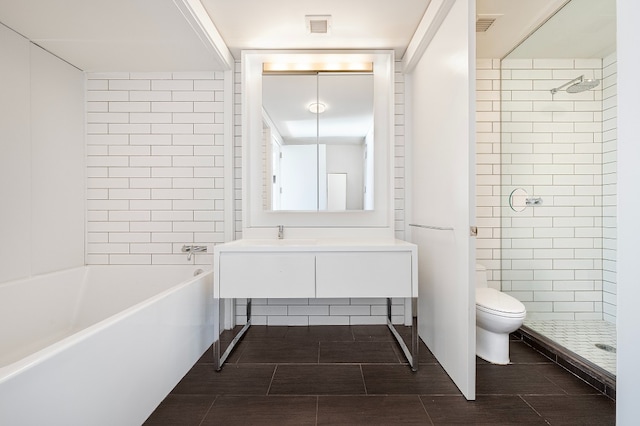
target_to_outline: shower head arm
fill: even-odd
[[[556,88],[551,89],[550,91],[552,95],[556,93],[561,89],[571,85],[574,84],[582,82],[584,79],[584,75],[582,75],[578,77]]]

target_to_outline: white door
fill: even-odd
[[[471,27],[474,20],[475,2],[452,0],[450,9],[420,58],[408,74],[408,95],[410,99],[412,147],[411,162],[412,205],[410,222],[411,238],[418,245],[419,267],[419,303],[418,308],[419,334],[467,399],[475,399],[475,239],[470,234],[470,226],[475,225],[475,39]]]
[[[314,211],[318,210],[318,176],[317,172],[318,162],[318,151],[316,145],[284,145],[282,148],[281,171],[281,207],[283,210],[306,211]]]
[[[346,210],[347,206],[347,173],[327,173],[327,209],[330,211],[339,211]]]

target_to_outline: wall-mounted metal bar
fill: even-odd
[[[409,226],[414,227],[422,228],[426,229],[439,230],[448,231],[452,231],[455,229],[452,227],[445,227],[433,226],[417,224],[409,224]]]

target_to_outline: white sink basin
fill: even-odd
[[[238,240],[237,243],[239,246],[250,247],[254,246],[263,247],[287,247],[310,246],[318,245],[318,241],[314,239],[248,239],[246,240]]]

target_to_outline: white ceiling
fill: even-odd
[[[184,71],[223,69],[222,62],[200,38],[172,0],[0,0],[0,22],[16,31],[47,50],[84,71]]]
[[[234,56],[238,59],[240,50],[245,49],[394,49],[397,57],[401,58],[431,0],[403,0],[399,1],[381,0],[326,0],[320,1],[298,0],[200,0]],[[305,15],[330,15],[332,19],[331,35],[307,34]]]
[[[614,52],[616,48],[616,0],[572,0],[552,17],[540,28],[513,51],[509,56],[513,58],[602,58]]]
[[[431,0],[322,0],[152,0],[0,0],[0,21],[44,48],[85,71],[146,71],[225,70],[230,58],[224,55],[228,48],[237,60],[241,49],[394,49],[397,58],[401,58]],[[477,35],[477,57],[500,59],[567,0],[477,0],[477,14],[494,14],[501,15],[487,32]],[[568,24],[577,24],[580,36],[564,44],[569,47],[579,45],[585,47],[600,45],[597,41],[610,37],[612,25],[610,17],[605,20],[602,14],[611,15],[610,8],[595,17],[588,14],[569,20]],[[331,15],[333,25],[329,36],[306,34],[305,14]],[[612,3],[616,0],[572,0],[592,4]],[[195,21],[184,9],[202,9]],[[207,38],[206,33],[215,33],[214,44]],[[610,28],[604,32],[598,32],[603,27]],[[585,37],[597,33],[593,39]]]

